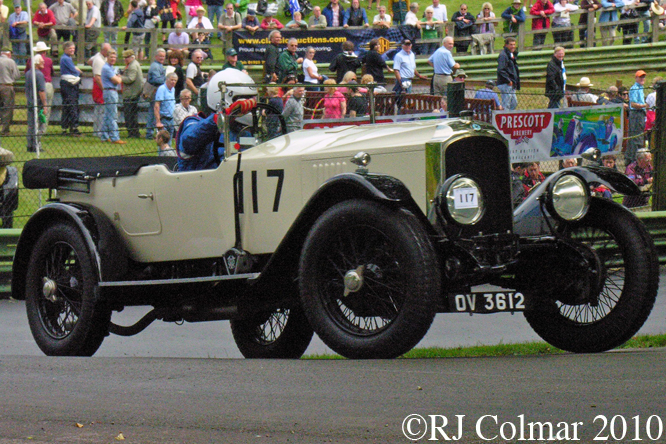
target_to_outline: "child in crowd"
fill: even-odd
[[[279,87],[268,87],[266,90],[266,94],[268,98],[268,104],[273,106],[278,112],[276,113],[268,110],[264,110],[264,114],[266,117],[267,136],[269,140],[281,135],[279,116],[282,114],[283,108],[283,101],[279,96]]]
[[[349,117],[360,117],[366,115],[367,113],[368,104],[366,99],[357,86],[349,86],[349,92],[350,96],[348,105],[349,113]],[[357,82],[352,80],[350,83],[354,84]]]
[[[177,155],[174,149],[173,150],[169,144],[171,137],[169,132],[165,130],[160,130],[156,135],[156,141],[158,148],[158,156],[171,156],[175,157]]]

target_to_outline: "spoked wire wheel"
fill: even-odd
[[[269,314],[267,320],[263,324],[257,325],[257,342],[262,345],[267,345],[275,342],[282,334],[285,331],[290,311],[290,309],[279,309],[274,312]]]
[[[232,334],[239,349],[245,358],[287,359],[297,359],[301,357],[311,342],[313,332],[299,306],[294,308],[278,308],[271,312],[257,313],[249,318],[231,321]]]
[[[372,335],[386,329],[398,316],[409,294],[409,288],[403,278],[400,259],[387,233],[383,232],[372,226],[359,224],[342,228],[331,242],[318,271],[324,287],[321,292],[326,295],[325,308],[334,321],[342,328],[353,334],[364,336]]]
[[[71,333],[78,322],[81,312],[83,294],[82,283],[84,283],[79,259],[72,246],[65,242],[56,242],[44,258],[43,279],[43,297],[38,299],[37,305],[39,316],[46,333],[55,339],[63,339]]]
[[[439,262],[432,243],[416,218],[405,210],[387,208],[375,202],[358,200],[348,200],[335,205],[321,215],[310,231],[302,251],[300,270],[301,300],[310,323],[322,340],[337,353],[350,358],[393,358],[405,353],[417,344],[429,329],[435,314],[440,291]]]
[[[601,352],[617,347],[632,337],[641,327],[650,313],[656,298],[659,280],[658,261],[653,241],[643,223],[623,207],[609,200],[595,197],[591,201],[591,205],[587,215],[579,222],[561,226],[561,234],[575,242],[579,242],[590,249],[596,257],[601,280],[601,286],[591,285],[585,277],[587,270],[580,270],[578,277],[572,272],[573,293],[585,295],[584,300],[574,301],[571,294],[562,294],[553,301],[536,300],[524,314],[530,325],[544,340],[561,349],[574,352]]]
[[[557,301],[558,308],[562,316],[579,325],[592,324],[606,317],[619,303],[625,284],[625,266],[620,248],[613,234],[599,228],[582,226],[571,231],[570,237],[585,244],[591,248],[599,258],[605,278],[601,290],[593,303],[577,304],[571,305]]]
[[[26,275],[26,309],[31,330],[37,344],[45,354],[55,356],[90,356],[98,349],[107,333],[111,315],[111,311],[95,296],[98,278],[87,243],[78,229],[67,223],[59,222],[45,228],[36,242],[28,264]]]

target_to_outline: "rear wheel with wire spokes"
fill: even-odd
[[[297,359],[301,357],[311,342],[313,331],[299,306],[290,308],[278,308],[272,312],[258,313],[246,319],[231,320],[231,328],[234,339],[239,349],[245,358],[286,359]]]
[[[91,255],[83,238],[76,228],[69,224],[60,222],[47,227],[35,244],[29,263],[26,275],[26,306],[29,323],[33,336],[37,344],[44,353],[51,356],[90,356],[96,352],[107,333],[111,315],[111,311],[98,301],[95,295],[95,291],[98,281],[93,264]]]

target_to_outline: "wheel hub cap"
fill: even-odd
[[[51,302],[56,302],[58,298],[56,297],[57,286],[56,282],[44,276],[43,281],[43,289],[42,289],[44,297]]]
[[[344,287],[345,285],[344,295],[345,297],[352,293],[359,291],[363,285],[363,272],[365,267],[363,265],[356,268],[358,269],[348,271],[345,275],[344,280]]]

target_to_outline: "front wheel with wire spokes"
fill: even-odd
[[[273,312],[257,313],[246,319],[231,320],[231,330],[235,341],[239,349],[245,358],[281,359],[297,359],[301,357],[309,345],[314,333],[300,307],[276,308]]]
[[[83,237],[73,225],[60,222],[47,227],[35,244],[29,263],[26,275],[26,307],[30,328],[36,343],[45,354],[51,356],[90,356],[96,352],[108,331],[111,313],[95,296],[95,289],[98,282],[90,253]]]
[[[440,270],[436,253],[429,237],[415,216],[405,210],[389,208],[375,202],[359,200],[348,200],[333,206],[321,215],[311,229],[302,250],[299,272],[302,305],[311,325],[323,341],[336,352],[348,358],[393,358],[404,354],[416,345],[428,331],[436,312],[437,301],[440,296]]]
[[[605,351],[623,344],[637,332],[650,314],[656,298],[659,280],[658,261],[653,241],[643,223],[630,212],[614,202],[600,198],[593,198],[588,213],[580,222],[561,226],[561,234],[576,242],[580,242],[593,253],[603,280],[600,287],[590,286],[583,269],[579,274],[581,283],[572,287],[586,288],[595,294],[587,294],[585,298],[578,300],[572,299],[571,295],[561,295],[557,300],[536,302],[524,313],[527,320],[536,333],[555,347],[572,352],[584,353]]]

